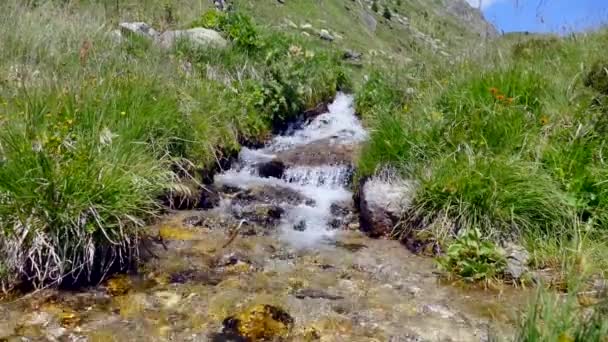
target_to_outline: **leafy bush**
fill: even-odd
[[[258,30],[250,17],[241,13],[235,12],[231,12],[225,13],[214,9],[203,13],[200,19],[191,24],[192,27],[200,26],[225,32],[229,39],[236,43],[237,46],[247,49],[255,50],[262,47],[262,42],[259,36]]]
[[[457,238],[448,248],[446,255],[437,259],[440,267],[444,270],[452,274],[470,281],[487,281],[501,276],[506,266],[506,259],[501,250],[493,242],[482,240],[481,232],[477,229],[470,229]]]

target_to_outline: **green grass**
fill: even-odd
[[[578,294],[574,291],[564,297],[547,291],[540,288],[536,298],[523,317],[515,340],[521,342],[547,342],[552,341],[601,342],[605,341],[608,334],[608,302],[600,299],[590,307],[580,306],[579,302],[583,301],[584,294]]]
[[[174,50],[164,51],[142,38],[130,37],[119,44],[108,33],[122,19],[143,20],[165,28],[188,27],[204,13],[193,14],[180,6],[169,8],[151,0],[150,6],[120,1],[119,8],[95,2],[41,1],[31,5],[15,0],[1,4],[0,63],[0,231],[1,286],[6,290],[22,279],[36,287],[72,280],[96,280],[114,266],[128,266],[137,256],[137,241],[145,232],[140,228],[161,212],[160,199],[169,192],[180,189],[179,182],[198,178],[225,156],[237,152],[243,142],[257,142],[265,140],[275,127],[300,112],[332,98],[337,90],[348,85],[347,71],[341,64],[338,51],[316,45],[304,37],[282,34],[237,13],[229,16],[230,25],[221,28],[232,42],[231,47],[221,51],[201,50],[181,41]],[[188,177],[180,171],[181,180],[174,171],[176,165],[187,165]]]
[[[372,77],[358,94],[357,103],[358,109],[371,125],[372,134],[359,162],[359,176],[367,176],[387,166],[401,170],[403,176],[418,181],[419,187],[401,225],[405,237],[409,231],[429,231],[447,246],[459,232],[479,228],[484,236],[499,243],[505,240],[525,241],[530,250],[543,249],[543,241],[561,241],[563,249],[583,228],[592,241],[605,241],[608,236],[606,226],[608,184],[605,179],[608,168],[604,156],[605,121],[607,109],[603,87],[604,78],[602,45],[608,40],[608,32],[604,31],[561,38],[549,37],[507,37],[496,42],[494,47],[453,66],[437,65],[422,70],[400,69],[401,81],[394,76]],[[407,87],[416,87],[415,96],[408,95]],[[607,271],[598,267],[597,272]]]

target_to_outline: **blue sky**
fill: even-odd
[[[608,0],[466,0],[475,7],[481,7],[487,19],[492,22],[500,30],[505,32],[520,31],[565,33],[569,32],[595,28],[608,21]]]

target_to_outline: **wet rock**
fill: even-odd
[[[510,244],[505,247],[505,252],[507,259],[507,263],[505,271],[506,274],[514,279],[520,279],[523,275],[529,271],[527,265],[530,258],[529,254],[526,249],[522,246],[517,245],[513,244]]]
[[[303,116],[304,120],[309,121],[322,114],[325,113],[329,112],[329,103],[327,102],[323,102],[312,108],[308,109],[304,111]]]
[[[223,322],[223,333],[235,336],[239,336],[251,341],[272,340],[286,338],[293,328],[294,320],[287,312],[280,308],[272,305],[260,304],[252,307],[234,316],[226,318]]]
[[[357,252],[368,247],[364,244],[356,243],[351,243],[339,241],[335,241],[333,244],[335,247],[344,249],[350,252]]]
[[[306,289],[301,289],[295,292],[294,296],[299,299],[303,299],[307,298],[318,299],[339,300],[345,298],[338,295],[334,295],[319,289],[305,288]]]
[[[122,34],[127,35],[135,35],[149,39],[154,40],[159,36],[158,32],[151,27],[151,26],[146,23],[142,22],[124,22],[119,24],[119,27]]]
[[[415,186],[412,181],[400,179],[396,176],[389,175],[375,177],[363,182],[361,186],[359,202],[360,214],[360,229],[371,237],[377,237],[390,235],[402,214],[410,206],[414,194]]]
[[[330,211],[332,215],[337,216],[344,216],[348,215],[351,211],[351,207],[350,209],[348,203],[332,203],[330,207]]]
[[[307,227],[306,222],[305,220],[301,220],[293,226],[293,230],[302,232],[306,230]]]
[[[219,193],[215,187],[207,185],[202,189],[199,202],[196,208],[203,209],[211,209],[216,207],[220,204],[221,197]]]
[[[266,178],[282,178],[286,167],[282,161],[277,159],[266,162],[257,164],[256,168],[260,176]]]
[[[209,29],[199,27],[186,30],[167,31],[161,34],[158,39],[158,43],[160,47],[168,49],[173,47],[179,40],[183,39],[188,41],[197,48],[224,48],[228,46],[228,42],[216,31]]]
[[[241,206],[246,206],[252,203],[258,203],[273,204],[277,205],[285,203],[292,205],[296,205],[305,203],[313,206],[315,201],[303,195],[297,191],[286,187],[274,186],[261,186],[250,189],[238,191],[233,196],[233,204],[237,204]]]
[[[173,273],[169,277],[169,282],[173,283],[183,284],[189,282],[200,284],[216,286],[223,280],[220,276],[212,272],[200,270],[193,269],[189,269]]]

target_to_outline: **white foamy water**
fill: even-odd
[[[314,118],[311,122],[301,129],[288,136],[277,136],[272,141],[263,151],[267,153],[283,151],[296,146],[305,145],[315,141],[326,139],[334,139],[333,143],[354,143],[364,141],[367,137],[367,133],[356,116],[354,106],[354,100],[353,96],[342,93],[338,93],[333,103],[328,106],[329,111]]]
[[[347,188],[352,172],[351,167],[325,165],[312,167],[304,165],[293,167],[286,170],[282,179],[259,177],[254,164],[270,161],[275,157],[274,153],[305,145],[319,140],[330,139],[332,144],[351,144],[360,142],[366,139],[367,133],[355,115],[353,96],[339,93],[333,103],[329,105],[329,111],[316,117],[302,128],[289,135],[277,136],[263,148],[256,150],[243,148],[240,154],[238,163],[232,169],[215,176],[215,182],[219,185],[226,185],[246,189],[265,186],[291,189],[314,201],[314,205],[303,203],[295,205],[284,203],[280,206],[285,210],[280,228],[282,237],[296,247],[308,247],[334,235],[328,223],[331,218],[331,204],[351,200],[352,194]],[[303,227],[304,231],[294,230],[295,226]]]

